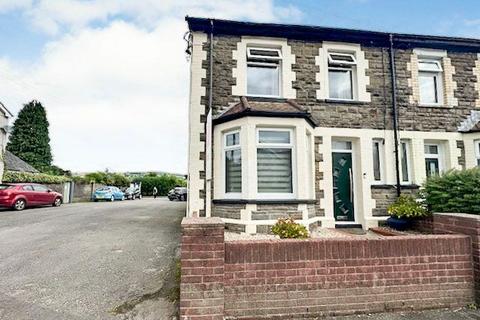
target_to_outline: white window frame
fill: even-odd
[[[357,77],[357,61],[354,53],[349,53],[333,50],[327,51],[327,75],[326,79],[329,83],[330,71],[331,70],[338,70],[349,71],[350,75],[351,87],[351,99],[339,98],[330,96],[331,83],[328,84],[328,92],[327,90],[328,99],[332,100],[345,101],[354,101],[358,100]],[[353,62],[344,61],[332,59],[332,55],[348,56],[353,58]]]
[[[476,161],[476,166],[479,167],[480,167],[480,140],[474,140],[475,153]]]
[[[444,105],[444,84],[443,86],[444,78],[444,74],[441,62],[441,60],[432,58],[419,58],[418,63],[418,83],[419,89],[419,104],[423,106],[439,106]],[[422,74],[432,76],[436,79],[435,84],[436,82],[436,92],[437,102],[433,103],[427,102],[421,102],[422,96],[420,78]],[[423,69],[420,67],[421,63],[429,63],[437,66],[437,70]]]
[[[247,47],[246,70],[246,78],[245,76],[246,84],[246,95],[253,97],[261,97],[278,98],[282,97],[282,57],[281,50],[276,48],[260,47],[253,46],[251,47]],[[277,79],[278,95],[270,95],[256,94],[252,94],[248,92],[248,69],[250,66],[255,67],[263,67],[276,68],[278,76]],[[264,56],[252,54],[251,49],[256,50],[273,51],[278,52],[279,56],[278,57]]]
[[[385,174],[386,170],[385,165],[386,161],[385,160],[385,140],[381,138],[374,138],[372,141],[372,157],[373,155],[373,151],[376,143],[378,143],[379,147],[379,153],[380,179],[378,180],[375,179],[375,171],[373,167],[373,162],[374,164],[375,159],[373,159],[372,164],[372,183],[375,184],[384,184],[385,182]]]
[[[295,199],[297,187],[296,184],[296,177],[297,173],[296,166],[296,154],[294,128],[288,128],[256,127],[255,156],[255,178],[256,184],[255,188],[256,198],[261,199],[275,199],[279,200],[286,199]],[[291,158],[292,182],[292,193],[262,193],[258,192],[258,177],[257,158],[258,148],[290,148],[292,157]],[[290,143],[259,143],[260,131],[270,131],[289,132],[290,138]]]
[[[436,159],[438,160],[439,174],[441,174],[444,170],[444,165],[443,161],[444,151],[443,145],[441,143],[433,142],[424,142],[424,149],[428,146],[436,146],[439,153],[435,154],[427,153],[424,152],[424,163],[427,159]],[[426,173],[426,167],[425,169],[425,175]]]
[[[230,131],[223,132],[223,141],[222,162],[223,182],[223,193],[225,196],[225,198],[240,199],[242,195],[244,189],[243,182],[244,181],[243,177],[244,173],[243,166],[242,147],[241,149],[242,142],[241,131],[240,129],[228,130]],[[227,183],[226,170],[226,151],[240,150],[241,162],[241,192],[227,192],[226,183]],[[227,135],[234,134],[238,132],[240,141],[239,145],[227,146]]]
[[[257,47],[251,46],[253,47],[247,47],[247,62],[249,58],[254,60],[257,59],[264,60],[281,61],[282,59],[282,55],[281,50],[277,48],[273,48]],[[251,52],[252,50],[256,50],[267,51],[276,52],[278,56],[269,56],[257,55]]]
[[[399,158],[400,162],[400,181],[402,185],[409,185],[413,183],[412,170],[411,165],[412,167],[411,154],[411,144],[410,140],[405,140],[401,139],[399,145],[400,143],[399,150],[400,154]],[[403,173],[403,166],[402,162],[403,152],[403,145],[405,145],[407,170],[408,178],[407,180],[404,180]]]

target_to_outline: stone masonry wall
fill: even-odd
[[[394,203],[397,198],[396,193],[396,187],[391,185],[372,185],[371,188],[372,197],[375,201],[375,208],[373,208],[373,216],[387,216],[387,209],[390,205]],[[401,188],[401,193],[408,195],[414,195],[418,192],[418,188],[414,188],[408,187],[410,188]]]
[[[462,307],[474,301],[474,289],[470,238],[462,235],[443,235],[388,237],[380,239],[332,239],[233,241],[225,242],[223,236],[223,225],[218,218],[185,218],[182,223],[182,235],[180,313],[182,320],[206,319],[278,319],[311,318],[349,314],[451,307]]]

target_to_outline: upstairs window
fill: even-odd
[[[236,131],[225,134],[224,149],[225,156],[224,160],[225,166],[225,189],[226,193],[240,193],[242,190],[242,180],[241,159],[240,136],[240,132]]]
[[[247,95],[259,96],[280,97],[280,76],[281,60],[282,58],[280,49],[266,48],[247,48]]]
[[[354,78],[356,65],[357,63],[354,55],[349,53],[328,52],[328,74],[329,98],[333,99],[350,100],[354,100]]]
[[[440,60],[426,59],[420,59],[418,63],[419,79],[420,103],[428,105],[438,105],[443,104],[443,72]]]
[[[441,170],[442,170],[441,165],[442,165],[441,160],[441,146],[437,144],[425,144],[424,149],[425,156],[426,174],[427,177],[440,174]]]
[[[257,137],[257,185],[258,193],[266,194],[293,194],[292,159],[292,150],[293,146],[291,134],[292,130],[268,129],[259,129]]]

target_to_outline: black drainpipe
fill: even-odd
[[[389,34],[390,48],[389,52],[390,54],[390,68],[392,88],[392,98],[393,120],[394,141],[395,151],[394,149],[395,156],[396,178],[396,189],[397,197],[401,196],[400,176],[399,155],[398,124],[397,100],[396,93],[396,82],[395,59],[395,55],[393,45],[393,34]]]
[[[206,154],[207,156],[207,148],[210,146],[207,146],[207,136],[206,138],[207,130],[208,115],[211,111],[212,107],[213,93],[212,94],[213,86],[213,43],[214,21],[210,19],[211,30],[209,36],[209,86],[208,109],[205,115],[205,123],[204,127],[205,137],[205,151],[204,170],[205,174],[204,185],[205,192],[204,207],[204,214],[206,217],[207,203],[207,195],[209,191],[207,189],[207,171],[206,169],[208,164],[207,163]]]

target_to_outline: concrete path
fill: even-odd
[[[31,320],[69,319],[73,320],[112,319],[171,319],[174,312],[173,304],[166,299],[173,277],[172,268],[175,254],[178,248],[180,237],[180,223],[185,211],[185,202],[169,202],[166,198],[145,199],[110,203],[83,203],[44,208],[30,209],[20,212],[0,211],[0,319]]]

